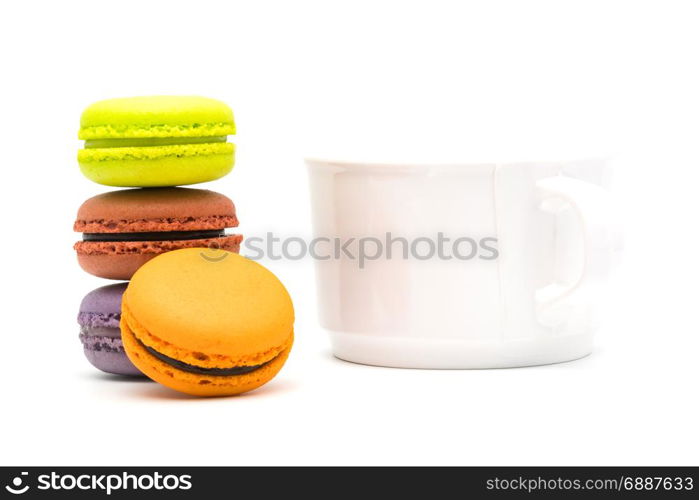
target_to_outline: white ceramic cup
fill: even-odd
[[[379,164],[307,159],[310,175],[320,321],[331,337],[334,354],[341,359],[364,364],[413,368],[500,368],[555,363],[583,357],[591,352],[601,298],[618,241],[607,183],[611,172],[605,160],[493,164],[489,163],[442,165]],[[452,243],[442,245],[447,251],[430,256],[430,239],[438,249],[439,232]],[[337,251],[343,244],[351,255]],[[362,244],[365,251],[361,263],[359,257]],[[380,254],[377,241],[384,241]]]

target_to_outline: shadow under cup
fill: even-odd
[[[594,332],[599,323],[599,305],[612,262],[618,235],[609,221],[613,219],[608,184],[610,170],[606,160],[537,163],[426,165],[377,164],[308,159],[316,252],[315,259],[321,327],[329,332],[335,356],[349,361],[372,365],[412,368],[499,368],[554,363],[583,357],[591,352]]]

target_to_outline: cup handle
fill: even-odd
[[[614,250],[620,238],[620,234],[613,221],[617,220],[610,193],[598,185],[567,176],[559,175],[538,180],[536,184],[541,201],[539,208],[545,212],[556,214],[562,210],[573,208],[582,227],[583,253],[583,268],[581,274],[572,285],[564,285],[553,283],[537,290],[535,296],[537,321],[545,326],[555,328],[569,319],[574,295],[589,310],[594,302],[594,296],[609,274],[614,262]]]

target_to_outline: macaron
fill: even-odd
[[[96,102],[85,109],[81,117],[79,139],[84,140],[84,148],[78,151],[78,160],[82,173],[89,179],[102,185],[128,187],[160,187],[192,184],[215,180],[229,173],[234,163],[234,145],[227,141],[227,136],[236,132],[232,110],[224,103],[214,99],[195,96],[149,96],[111,99]]]
[[[119,327],[122,295],[127,285],[126,283],[119,283],[98,288],[87,294],[83,299],[80,306],[78,317],[78,322],[80,329],[79,337],[82,343],[85,355],[92,365],[105,372],[122,375],[143,375],[131,362],[124,351]]]
[[[74,244],[80,266],[87,272],[102,278],[128,280],[139,267],[157,255],[176,249],[196,247],[222,249],[239,252],[242,235],[226,235],[225,228],[236,227],[238,223],[234,203],[227,197],[214,191],[186,188],[153,188],[121,190],[100,194],[85,201],[79,209],[73,230],[83,233],[82,240]]]
[[[238,394],[260,387],[276,375],[287,359],[293,342],[294,311],[291,299],[284,286],[274,274],[261,265],[237,254],[219,250],[181,249],[161,255],[148,262],[135,273],[124,295],[121,322],[122,337],[127,355],[136,366],[151,379],[177,391],[197,396],[221,396]]]

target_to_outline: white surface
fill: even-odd
[[[696,386],[698,378],[697,261],[699,75],[696,71],[696,2],[586,2],[350,2],[197,2],[120,2],[118,9],[93,2],[4,3],[0,10],[0,41],[3,51],[0,135],[3,139],[3,268],[0,458],[2,464],[690,464],[699,465]],[[311,262],[267,262],[291,290],[297,310],[297,342],[287,366],[271,384],[249,395],[234,399],[195,400],[178,396],[151,383],[116,381],[95,372],[81,354],[75,317],[82,295],[105,282],[82,273],[75,260],[71,227],[78,205],[89,196],[108,190],[82,178],[75,161],[78,119],[82,108],[98,98],[156,93],[195,93],[224,99],[234,108],[239,126],[237,166],[229,177],[207,186],[232,196],[238,207],[244,233],[311,234],[307,182],[302,157],[327,137],[360,135],[380,143],[383,132],[405,138],[404,147],[436,137],[478,143],[477,136],[508,138],[529,134],[557,143],[570,136],[608,135],[618,154],[617,190],[626,218],[626,256],[616,279],[610,318],[601,331],[593,355],[568,364],[525,369],[484,371],[419,371],[363,367],[333,359],[317,322]]]
[[[546,364],[574,360],[591,353],[594,333],[600,321],[596,311],[604,296],[596,292],[606,285],[615,253],[612,221],[618,219],[608,191],[596,183],[599,177],[607,178],[608,166],[604,160],[586,162],[434,165],[374,164],[308,160],[314,237],[320,242],[313,250],[321,257],[316,263],[320,325],[330,331],[333,353],[342,360],[388,367],[413,368],[504,368]],[[470,237],[473,246],[457,248],[456,242]],[[426,239],[430,240],[432,258],[426,258]],[[331,259],[339,245],[348,251]],[[485,252],[480,248],[485,238],[491,239]],[[402,251],[412,253],[410,259],[401,258]]]

